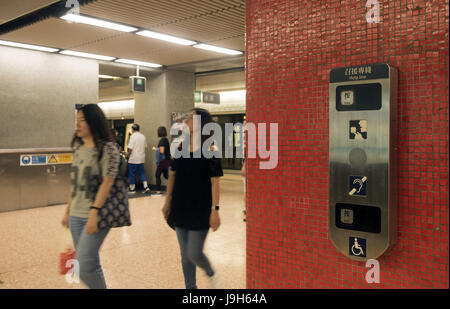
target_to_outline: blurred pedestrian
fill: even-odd
[[[202,152],[202,145],[209,136],[202,134],[201,145],[195,145],[192,137],[189,142],[190,158],[180,158],[172,160],[167,187],[166,199],[162,211],[167,222],[176,232],[180,248],[181,260],[186,289],[196,289],[196,267],[203,269],[210,280],[212,287],[217,287],[218,276],[217,271],[212,268],[209,260],[203,252],[204,242],[211,227],[213,232],[219,228],[220,224],[219,208],[220,178],[223,174],[221,160],[217,158],[206,158]],[[210,113],[204,109],[194,108],[185,122],[190,131],[190,136],[194,137],[193,126],[193,116],[198,114],[201,118],[201,133],[205,124],[213,122]],[[201,152],[200,158],[194,158],[193,153]]]
[[[127,148],[128,165],[129,177],[129,193],[134,194],[136,191],[135,185],[136,181],[135,176],[136,172],[138,172],[140,179],[143,184],[144,190],[142,193],[150,194],[150,190],[148,186],[147,180],[144,169],[145,155],[145,151],[147,147],[146,137],[141,133],[139,131],[141,127],[137,124],[133,124],[132,129],[132,134],[129,141]]]
[[[76,132],[73,138],[71,146],[75,149],[71,174],[72,186],[69,196],[68,205],[61,224],[70,229],[76,253],[76,259],[79,264],[79,274],[81,281],[90,288],[97,289],[103,289],[107,287],[100,262],[99,253],[100,248],[110,230],[110,227],[98,229],[98,213],[108,197],[119,169],[119,152],[115,144],[104,114],[96,104],[88,104],[78,110],[76,120]],[[90,189],[90,182],[93,176],[99,176],[101,171],[103,180],[95,196]],[[103,147],[103,155],[99,162],[100,148]]]
[[[157,167],[155,177],[156,175],[156,195],[161,195],[161,174],[163,174],[164,178],[168,179],[168,169],[170,165],[171,156],[170,153],[170,144],[167,138],[167,132],[166,127],[162,126],[157,129],[158,136],[160,139],[157,148],[154,147],[152,148],[156,155],[156,163]]]

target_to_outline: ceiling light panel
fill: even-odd
[[[118,59],[114,62],[120,63],[136,65],[147,67],[157,68],[162,66],[161,64],[157,64],[146,62],[132,60],[126,59]]]
[[[243,54],[241,51],[233,50],[215,46],[206,44],[196,44],[198,45],[194,45],[193,47],[202,49],[215,52],[220,53],[231,55],[238,55]]]
[[[61,51],[60,54],[75,56],[80,57],[95,59],[100,60],[111,61],[117,58],[113,57],[86,53],[68,50],[63,50],[65,51]]]
[[[35,50],[47,52],[57,52],[59,49],[52,48],[34,45],[19,43],[8,41],[6,41],[0,40],[0,45],[14,47],[22,48],[27,49]]]
[[[147,37],[165,41],[173,43],[187,46],[197,44],[197,42],[180,38],[173,36],[168,35],[155,32],[146,30],[138,32],[136,34]]]
[[[61,18],[65,20],[74,22],[87,24],[91,25],[105,28],[124,32],[133,32],[138,30],[138,28],[123,25],[95,18],[88,17],[80,15],[74,14],[68,14],[61,17]]]
[[[116,80],[121,79],[121,77],[106,75],[99,74],[101,75],[97,76],[101,79],[111,79]]]

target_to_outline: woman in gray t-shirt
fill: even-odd
[[[77,111],[76,132],[72,141],[72,146],[75,150],[73,157],[71,176],[72,186],[66,211],[62,221],[62,225],[70,228],[73,240],[80,272],[79,277],[89,288],[107,288],[99,258],[99,250],[110,228],[98,229],[98,212],[108,197],[118,171],[120,159],[119,152],[115,144],[103,112],[96,104],[87,104]],[[91,176],[99,175],[102,170],[102,182],[95,197],[89,184]],[[103,147],[103,155],[99,162],[99,147]]]

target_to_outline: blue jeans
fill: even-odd
[[[213,276],[214,272],[209,261],[203,252],[203,247],[209,230],[189,230],[177,227],[175,228],[180,247],[182,267],[184,276],[186,289],[197,289],[196,280],[196,266],[198,266],[204,270],[209,277]]]
[[[144,164],[135,164],[130,163],[129,162],[128,167],[129,184],[134,186],[135,182],[135,176],[136,170],[139,174],[139,175],[141,182],[147,181],[144,170]]]
[[[76,260],[79,262],[80,272],[79,276],[82,282],[92,289],[106,289],[106,284],[101,265],[100,266],[99,250],[104,240],[110,229],[111,228],[99,229],[98,233],[88,234],[86,231],[87,218],[82,218],[70,216],[69,225],[73,240],[76,253]]]

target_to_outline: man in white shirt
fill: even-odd
[[[150,190],[148,186],[147,181],[144,170],[145,154],[145,149],[147,148],[147,144],[145,136],[141,133],[139,131],[140,128],[138,124],[133,124],[132,129],[132,133],[127,147],[128,159],[129,182],[130,184],[129,193],[135,193],[135,176],[136,170],[139,174],[140,179],[143,183],[144,187],[143,193],[150,193]]]

